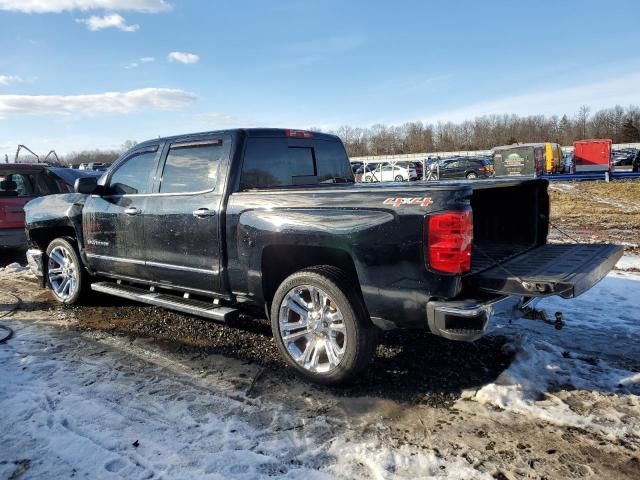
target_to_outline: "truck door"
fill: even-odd
[[[144,254],[142,214],[145,208],[146,196],[152,191],[153,177],[159,155],[159,144],[136,150],[120,161],[108,175],[103,185],[104,191],[99,195],[91,195],[87,200],[83,209],[83,232],[88,263],[92,269],[104,273],[135,278],[140,278],[144,267]]]
[[[221,246],[220,214],[231,147],[231,136],[222,134],[178,141],[165,145],[160,173],[154,187],[154,194],[148,197],[144,216],[144,241],[146,256],[145,277],[159,283],[205,292],[219,292],[221,288],[220,276]]]

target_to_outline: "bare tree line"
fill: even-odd
[[[109,164],[116,160],[120,155],[122,153],[136,145],[138,142],[131,140],[127,140],[118,149],[106,150],[102,150],[98,149],[81,151],[68,153],[61,158],[63,162],[68,165],[77,165],[83,163],[102,163]]]
[[[587,138],[610,138],[616,143],[640,142],[640,107],[634,105],[624,108],[618,105],[614,107],[600,110],[592,114],[590,108],[585,105],[571,118],[565,114],[561,117],[540,115],[520,116],[514,114],[492,115],[480,117],[460,123],[451,122],[432,124],[419,121],[393,126],[377,124],[367,128],[343,126],[334,131],[344,142],[349,156],[386,155],[446,151],[487,150],[496,146],[517,143],[553,141],[565,145],[571,145],[574,141]]]

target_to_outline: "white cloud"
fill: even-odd
[[[193,94],[182,90],[163,88],[145,88],[124,92],[109,92],[96,94],[80,95],[0,95],[0,117],[22,114],[81,114],[114,113],[124,114],[145,109],[173,110],[188,106],[198,98]]]
[[[539,114],[552,115],[572,114],[577,112],[581,105],[588,105],[594,110],[610,107],[616,105],[640,104],[640,71],[596,82],[568,87],[554,89],[533,91],[525,94],[515,95],[477,103],[462,107],[430,114],[425,120],[429,122],[447,121],[458,122],[492,114],[504,114],[533,115]]]
[[[76,19],[76,22],[85,24],[90,31],[97,31],[109,28],[115,28],[125,32],[129,32],[129,33],[137,31],[139,28],[139,24],[128,25],[123,17],[118,14],[111,14],[100,17],[101,16],[92,16],[86,19]]]
[[[132,63],[125,65],[125,69],[133,69],[138,68],[139,64],[136,62],[132,62]]]
[[[140,58],[140,62],[145,63],[151,63],[156,61],[155,57],[149,56],[145,57]]]
[[[192,53],[175,51],[168,54],[167,59],[171,62],[177,62],[187,64],[194,64],[198,62],[200,58],[198,55]]]
[[[27,13],[59,13],[65,11],[79,11],[98,10],[119,11],[134,11],[146,13],[153,13],[170,10],[172,6],[165,0],[0,0],[0,10]]]
[[[23,82],[22,78],[18,76],[10,75],[4,75],[0,74],[0,86],[6,86],[14,83],[18,83]]]

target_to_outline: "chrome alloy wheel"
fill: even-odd
[[[62,246],[57,246],[48,254],[48,263],[47,274],[50,286],[54,292],[60,299],[65,300],[72,296],[79,286],[79,274],[78,270],[79,266],[74,264],[73,258],[68,249]]]
[[[290,290],[281,302],[279,312],[279,332],[283,343],[288,352],[295,361],[306,370],[316,373],[326,373],[337,367],[341,361],[346,351],[347,335],[346,326],[341,312],[335,303],[328,294],[319,288],[308,285],[300,285]]]

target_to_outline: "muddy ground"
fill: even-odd
[[[572,238],[584,242],[601,242],[622,244],[628,252],[640,253],[640,182],[629,180],[610,182],[572,182],[562,183],[552,182],[549,189],[551,204],[551,222],[560,229],[551,229],[551,239],[568,242]],[[561,233],[566,232],[571,238]]]

